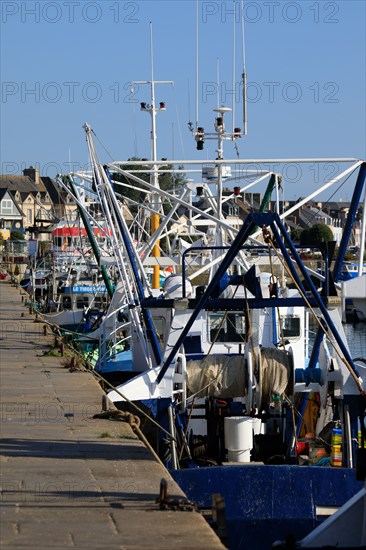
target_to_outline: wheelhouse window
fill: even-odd
[[[71,297],[69,296],[63,296],[62,301],[62,305],[63,309],[68,310],[72,309],[71,308]]]
[[[245,339],[245,316],[241,313],[229,313],[225,314],[221,313],[217,313],[209,315],[209,322],[210,338],[211,342],[229,342],[233,343],[237,342],[242,343]]]
[[[106,307],[107,303],[107,301],[105,297],[103,296],[95,296],[93,307],[98,308],[96,309],[101,309],[102,307]]]
[[[76,302],[76,306],[78,309],[82,309],[89,306],[89,297],[87,296],[78,296]]]
[[[285,316],[281,318],[281,329],[280,337],[283,333],[283,338],[298,338],[300,335],[300,318],[293,316]]]

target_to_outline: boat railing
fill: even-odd
[[[184,353],[178,353],[176,367],[174,375],[174,386],[173,395],[176,399],[179,406],[180,410],[185,411],[186,409],[187,394],[186,383],[186,357]]]
[[[109,359],[118,353],[118,347],[123,346],[126,348],[126,344],[131,340],[131,335],[128,335],[113,343],[114,344],[110,347],[106,346],[103,347],[106,348],[103,352],[99,354],[99,359],[98,361],[100,365],[101,365]],[[99,346],[99,347],[100,352],[103,346]],[[126,349],[122,350],[126,352]]]

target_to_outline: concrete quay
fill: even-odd
[[[61,549],[65,548],[112,549],[224,549],[223,544],[198,512],[161,510],[156,502],[161,479],[168,479],[169,495],[176,498],[184,498],[183,493],[162,466],[154,458],[141,441],[137,439],[128,424],[104,419],[94,419],[93,415],[101,410],[103,392],[91,373],[82,371],[71,372],[64,365],[61,358],[47,355],[54,338],[43,335],[43,324],[36,323],[21,300],[20,291],[8,283],[0,282],[0,345],[1,431],[2,441],[0,458],[1,490],[0,546],[2,550],[13,549]]]

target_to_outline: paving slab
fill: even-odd
[[[161,479],[167,478],[171,497],[184,498],[183,493],[163,466],[159,464],[126,423],[93,418],[94,414],[101,411],[103,392],[93,375],[83,371],[70,372],[59,357],[46,356],[55,337],[43,334],[43,325],[38,323],[21,300],[20,291],[7,282],[0,282],[0,336],[1,438],[0,469],[1,491],[0,545],[2,549],[59,549],[63,548],[114,549],[170,549],[214,550],[225,548],[200,513],[185,511],[161,511],[156,502]]]

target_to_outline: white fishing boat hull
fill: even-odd
[[[366,276],[362,275],[348,280],[342,283],[342,297],[344,305],[343,310],[345,312],[345,305],[346,299],[352,299],[354,309],[358,319],[364,321],[366,320]]]
[[[53,325],[56,325],[62,327],[68,327],[77,326],[81,324],[83,320],[84,314],[84,310],[82,309],[80,310],[65,310],[55,313],[48,314],[44,314],[45,321]]]

